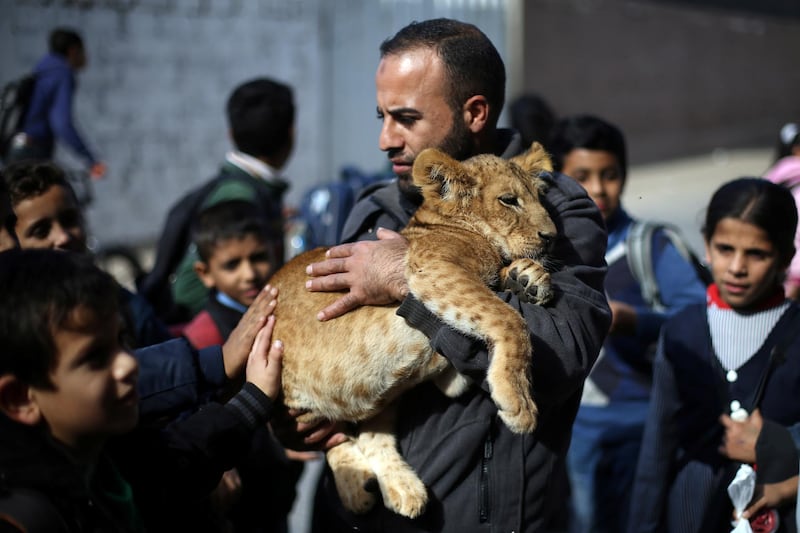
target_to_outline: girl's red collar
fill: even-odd
[[[761,311],[781,305],[785,300],[785,294],[782,287],[778,287],[773,294],[763,300],[751,310],[754,311]],[[707,304],[709,307],[713,306],[722,309],[733,309],[720,297],[718,286],[714,283],[713,283],[707,287]]]

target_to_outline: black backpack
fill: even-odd
[[[12,137],[22,129],[24,119],[31,102],[37,75],[32,73],[6,83],[0,96],[0,157],[5,159],[10,149]]]
[[[151,271],[137,281],[137,292],[147,299],[155,311],[157,315],[168,323],[175,321],[176,312],[169,288],[170,284],[170,277],[174,272],[186,252],[191,240],[191,227],[192,221],[206,197],[221,181],[220,177],[216,177],[197,187],[188,192],[171,207],[156,247],[155,263]]]

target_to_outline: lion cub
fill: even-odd
[[[549,276],[541,262],[557,230],[538,197],[545,183],[537,177],[541,171],[551,170],[550,159],[536,142],[528,152],[507,161],[492,155],[478,155],[461,163],[434,149],[424,150],[413,165],[413,179],[425,199],[402,233],[409,241],[406,272],[410,293],[455,330],[487,341],[491,359],[487,379],[501,418],[516,433],[532,432],[536,426],[538,410],[531,396],[529,373],[531,343],[524,319],[490,290],[514,276],[513,283],[523,283],[531,300],[542,304],[550,298]],[[279,270],[269,282],[280,289],[274,336],[285,343],[282,380],[285,406],[307,411],[301,419],[309,422],[323,419],[358,422],[358,433],[326,454],[341,498],[348,510],[365,513],[374,504],[375,494],[364,489],[370,480],[377,480],[385,506],[402,515],[414,518],[423,512],[427,499],[426,487],[397,451],[390,402],[405,390],[426,379],[435,379],[444,393],[456,397],[469,385],[442,357],[433,351],[426,336],[406,325],[393,306],[364,306],[334,320],[319,323],[315,313],[339,297],[340,293],[310,293],[305,290],[305,265],[324,259],[324,249],[316,249],[296,257]]]

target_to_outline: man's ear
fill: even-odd
[[[14,421],[31,426],[36,425],[41,421],[41,411],[38,405],[30,393],[30,387],[22,382],[15,376],[7,374],[0,376],[0,411]]]
[[[194,271],[198,277],[202,282],[206,288],[211,289],[215,288],[215,283],[210,273],[209,268],[207,263],[203,261],[196,261],[193,266]]]
[[[481,95],[474,95],[467,100],[463,107],[463,114],[466,126],[473,133],[477,133],[483,131],[486,127],[489,117],[489,104],[485,96]]]

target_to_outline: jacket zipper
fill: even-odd
[[[489,467],[490,461],[493,455],[493,446],[491,427],[484,444],[484,451],[481,464],[480,483],[480,504],[479,517],[480,523],[485,523],[489,522],[490,514],[490,501],[489,478]]]

